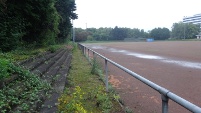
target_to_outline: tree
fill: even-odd
[[[92,41],[93,39],[94,38],[90,35],[88,35],[87,38],[87,40]]]
[[[7,43],[5,44],[9,49],[5,49],[7,50],[11,50],[15,48],[13,45],[17,46],[21,43],[26,43],[31,44],[35,42],[39,45],[44,45],[53,44],[55,43],[55,39],[59,31],[58,28],[59,20],[59,16],[55,7],[54,7],[56,0],[42,0],[38,1],[28,0],[17,0],[19,1],[13,0],[7,0],[4,5],[5,6],[5,10],[1,10],[1,11],[0,15],[2,20],[0,21],[1,31],[3,31],[2,36],[1,34],[2,43]],[[8,43],[8,42],[12,42],[13,43]],[[1,48],[5,48],[5,45],[4,47]]]
[[[152,31],[151,29],[150,36],[156,40],[164,40],[170,38],[170,32],[168,28],[154,28]]]
[[[47,46],[53,44],[57,42],[64,42],[64,40],[68,35],[72,26],[70,20],[71,19],[76,19],[78,15],[72,12],[76,10],[76,9],[74,0],[0,0],[0,45],[1,51],[9,51],[14,49],[22,45],[27,45],[34,44],[37,46]],[[55,4],[57,6],[57,10],[55,6]]]
[[[88,36],[90,36],[90,32],[87,32],[87,31],[80,28],[75,28],[75,41],[77,42],[86,41]]]
[[[184,29],[184,23],[180,22],[178,23],[174,23],[172,27],[172,35],[171,33],[172,37],[172,38],[179,39],[183,39],[184,38],[185,30],[184,32],[185,27]]]
[[[111,40],[124,40],[126,38],[144,38],[148,37],[149,34],[142,29],[141,30],[136,28],[132,29],[128,28],[120,28],[116,26],[115,28],[97,28],[99,29],[93,28],[88,28],[84,31],[87,31],[89,33],[90,37],[86,39],[90,39],[90,41],[93,37],[93,40],[97,40],[99,41],[106,40],[104,41]],[[79,32],[81,32],[80,30]]]
[[[185,39],[191,39],[196,38],[196,36],[199,32],[200,31],[200,27],[201,26],[197,25],[191,23],[187,23],[186,25],[185,23]]]
[[[199,33],[200,27],[201,26],[190,23],[186,23],[181,22],[177,23],[174,23],[172,27],[172,38],[179,39],[190,39],[195,38],[198,33]]]
[[[128,38],[137,38],[135,39],[142,37],[142,35],[140,29],[135,28],[133,29],[128,29]]]
[[[118,28],[118,26],[116,26],[113,30],[112,28],[111,35],[111,39],[116,40],[124,40],[124,38],[127,38],[127,31],[129,31],[125,28]]]
[[[14,8],[17,7],[13,4],[8,4],[8,1],[0,1],[0,34],[0,51],[9,51],[13,49],[17,48],[18,45],[20,45],[20,41],[22,37],[25,33],[25,28],[26,24],[24,23],[25,19],[19,14],[15,12],[18,12],[17,8],[15,11]]]
[[[61,32],[59,32],[57,41],[61,43],[65,42],[65,41],[67,38],[70,32],[72,27],[71,20],[71,19],[74,20],[78,18],[77,14],[73,12],[76,10],[75,0],[58,0],[56,4],[56,8],[61,18],[60,17],[59,30]]]
[[[23,18],[25,18],[27,24],[26,29],[26,35],[22,37],[23,41],[24,41],[30,44],[35,42],[37,45],[42,46],[46,46],[51,44],[55,44],[55,42],[57,35],[59,32],[58,28],[59,22],[59,15],[55,7],[56,0],[43,0],[37,1],[29,0],[23,1],[25,0],[16,1],[10,0],[10,3],[16,4],[16,7],[19,7],[19,11],[18,13],[22,15]]]
[[[112,29],[110,28],[98,28],[100,29],[96,29],[96,31],[94,35],[95,39],[100,41],[105,40],[109,40],[110,38],[110,33]]]

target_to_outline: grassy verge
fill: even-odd
[[[94,41],[96,40],[92,41],[86,40],[88,41],[81,42],[84,43],[110,43],[115,42],[113,43],[118,42],[124,42],[124,40],[118,41],[119,40],[109,41]]]
[[[59,112],[64,112],[68,113],[72,112],[85,113],[103,113],[101,112],[108,113],[115,113],[122,112],[122,110],[118,102],[115,100],[117,96],[112,93],[108,93],[105,91],[105,87],[102,81],[101,82],[99,78],[96,74],[91,74],[92,67],[88,62],[86,58],[82,55],[80,50],[76,49],[73,52],[73,58],[72,60],[70,72],[68,76],[68,82],[67,87],[65,91],[59,99],[58,98],[60,105],[59,103],[58,109],[59,107]]]

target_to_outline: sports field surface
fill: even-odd
[[[181,97],[201,107],[201,41],[161,41],[157,42],[125,42],[103,43],[85,43],[86,46],[92,49],[106,57],[127,68],[140,75],[161,86],[167,89]],[[153,89],[137,80],[119,69],[109,64],[109,72],[110,76],[109,78],[110,82],[116,90],[120,95],[123,100],[125,105],[132,109],[136,113],[161,113],[161,95]],[[189,111],[177,104],[169,100],[169,113],[190,113]]]

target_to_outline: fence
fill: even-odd
[[[178,104],[182,106],[188,110],[195,113],[201,113],[201,108],[193,104],[177,95],[169,91],[169,90],[162,87],[141,76],[134,72],[126,68],[111,60],[96,52],[91,49],[88,48],[81,44],[78,44],[80,49],[81,49],[85,56],[86,55],[89,59],[89,52],[91,51],[93,54],[93,58],[96,55],[100,56],[101,58],[105,60],[105,73],[106,89],[108,92],[108,62],[112,64],[120,69],[124,71],[135,78],[139,80],[143,83],[147,85],[155,90],[161,94],[162,104],[162,113],[168,113],[168,100],[170,99]]]

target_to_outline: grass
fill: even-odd
[[[90,41],[88,40],[81,43],[107,43],[116,42],[124,42],[124,40],[120,40],[120,41],[119,40],[115,40],[103,41],[95,41],[97,40]]]
[[[82,55],[80,50],[76,49],[73,52],[73,58],[72,60],[70,72],[68,76],[68,83],[67,87],[61,97],[58,99],[60,104],[59,103],[58,109],[59,107],[59,112],[63,112],[66,113],[70,112],[89,113],[103,113],[101,112],[107,113],[111,113],[122,112],[122,110],[119,104],[115,99],[113,93],[107,93],[105,87],[105,86],[102,81],[100,81],[99,77],[96,75],[91,73],[92,67],[84,56]]]

